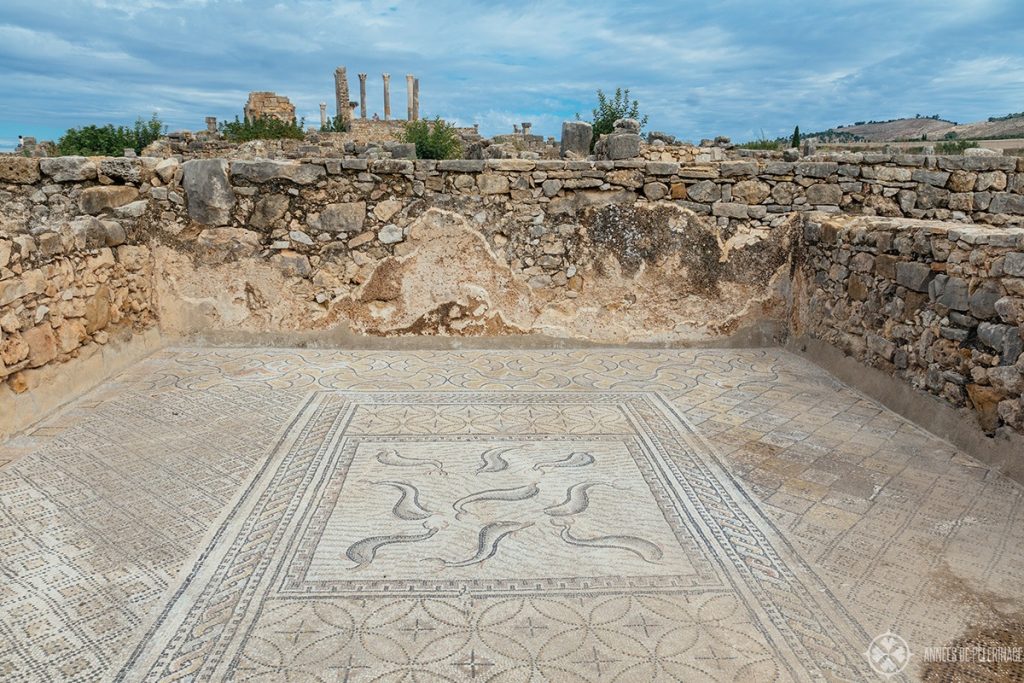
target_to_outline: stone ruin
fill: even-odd
[[[265,117],[273,118],[288,123],[296,122],[296,111],[294,106],[287,97],[266,91],[259,92],[250,92],[244,108],[244,118],[248,121],[253,121]],[[209,120],[206,124],[209,128]]]

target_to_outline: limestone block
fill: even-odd
[[[668,193],[668,186],[660,182],[652,182],[644,184],[644,194],[650,201],[657,201],[663,199]]]
[[[504,175],[485,173],[479,176],[477,181],[480,193],[486,195],[508,193],[510,188],[508,178]]]
[[[709,203],[718,201],[721,197],[721,191],[719,186],[715,183],[709,180],[703,180],[687,188],[687,193],[692,201],[704,203]]]
[[[605,147],[605,158],[612,160],[633,159],[639,155],[641,139],[638,134],[613,134],[608,136],[604,139]]]
[[[916,262],[901,262],[896,264],[896,280],[898,284],[918,292],[928,292],[928,285],[934,274],[929,266],[925,264]]]
[[[228,178],[228,163],[222,159],[199,159],[187,161],[183,166],[183,186],[186,195],[189,215],[193,221],[202,225],[219,226],[228,224],[231,219],[231,211],[235,205],[236,199]]]
[[[94,162],[84,157],[76,156],[66,156],[40,159],[40,170],[55,182],[68,182],[92,180],[97,178],[97,168]]]
[[[228,228],[211,228],[203,230],[196,239],[195,254],[200,263],[215,265],[251,256],[257,253],[261,248],[261,237],[259,233],[241,228]]]
[[[302,185],[312,184],[326,175],[326,169],[322,166],[311,164],[301,164],[273,161],[260,161],[236,160],[231,163],[231,177],[236,180],[246,180],[253,183],[263,183],[273,180],[285,180]]]
[[[84,189],[79,196],[79,205],[82,211],[87,214],[95,215],[107,210],[123,206],[136,200],[139,193],[137,189],[130,186],[103,185]]]
[[[58,354],[58,346],[57,339],[49,322],[45,322],[25,331],[22,336],[29,349],[28,358],[29,367],[39,367],[55,359]]]
[[[164,184],[170,184],[174,179],[178,170],[180,165],[177,159],[173,158],[167,158],[159,161],[154,170],[156,174]]]
[[[375,217],[382,222],[387,222],[403,207],[404,203],[400,200],[386,200],[378,203],[374,208],[373,211]],[[465,177],[460,175],[460,178]]]
[[[40,163],[38,159],[9,155],[0,156],[0,182],[20,184],[31,184],[36,182],[41,178],[40,169]]]
[[[1020,215],[1024,214],[1024,195],[1001,192],[993,194],[988,209],[989,213],[1004,214],[1011,214]],[[975,194],[976,200],[979,195]]]
[[[768,184],[757,180],[744,180],[735,184],[732,188],[732,197],[734,201],[754,205],[759,204],[769,196],[771,189]],[[836,203],[834,202],[812,202],[815,203]]]
[[[327,232],[340,233],[347,233],[358,232],[362,230],[366,217],[366,202],[352,202],[328,204],[320,214],[319,221],[319,229]]]
[[[586,158],[590,153],[590,147],[593,137],[593,130],[591,124],[580,121],[567,121],[562,124],[560,152],[562,158]]]
[[[70,231],[73,238],[75,247],[82,250],[87,250],[99,248],[106,245],[107,235],[106,231],[101,221],[91,215],[74,219],[70,224]]]
[[[287,196],[282,194],[273,194],[262,197],[257,203],[249,220],[249,228],[264,229],[280,227],[279,223],[289,208],[289,200]]]
[[[125,183],[139,183],[142,178],[142,169],[141,162],[136,158],[121,157],[117,158],[110,158],[101,160],[99,164],[99,173],[115,181]]]

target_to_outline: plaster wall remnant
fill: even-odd
[[[338,66],[335,71],[336,116],[346,124],[351,121],[351,111],[349,89],[346,68],[343,66]]]
[[[244,109],[244,118],[249,121],[256,120],[262,117],[271,117],[289,123],[294,122],[296,118],[295,108],[288,98],[268,91],[250,92],[249,97]]]
[[[367,73],[359,73],[358,75],[360,86],[360,118],[365,120],[367,117],[367,109],[366,104],[367,100],[366,95],[366,85]]]

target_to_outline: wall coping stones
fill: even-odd
[[[491,170],[502,171],[525,172],[534,170],[537,167],[535,161],[526,159],[487,159],[485,162],[485,168]]]
[[[483,160],[454,159],[456,160],[439,160],[437,170],[444,172],[459,172],[478,173],[483,171],[485,165]]]
[[[311,164],[302,164],[268,160],[233,160],[230,165],[232,178],[247,180],[254,183],[260,183],[272,180],[286,180],[302,185],[309,185],[326,175],[326,169],[322,166]]]

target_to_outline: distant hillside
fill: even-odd
[[[942,140],[952,133],[959,139],[991,139],[1024,137],[1024,113],[991,118],[992,120],[961,124],[943,119],[926,117],[899,119],[881,122],[859,122],[853,125],[843,125],[829,130],[807,135],[822,140],[839,140],[873,142],[891,142],[922,139],[922,135],[927,135],[927,140]]]

